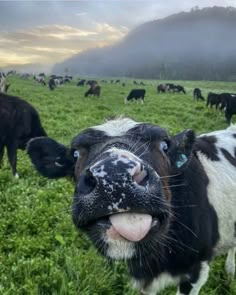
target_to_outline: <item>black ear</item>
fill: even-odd
[[[48,137],[37,137],[39,138],[34,138],[30,140],[27,144],[27,152],[33,164],[38,172],[44,176],[50,178],[56,178],[63,177],[68,175],[73,176],[75,164],[78,156],[78,152],[72,149],[70,149],[54,140]]]
[[[172,166],[175,170],[181,171],[185,169],[187,166],[191,157],[193,145],[195,141],[195,135],[193,130],[189,129],[182,132],[173,137],[171,141],[171,145],[168,154],[169,154]]]

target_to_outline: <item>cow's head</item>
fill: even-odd
[[[100,252],[113,259],[128,259],[138,255],[139,249],[152,247],[152,239],[161,243],[168,229],[171,218],[171,210],[170,206],[171,196],[170,186],[172,175],[181,174],[188,164],[194,140],[194,133],[189,129],[170,138],[165,130],[155,125],[139,123],[127,118],[115,119],[104,124],[87,129],[72,140],[71,148],[66,152],[59,143],[57,148],[49,143],[45,146],[40,138],[29,142],[28,152],[33,162],[40,172],[46,176],[54,177],[63,176],[63,172],[59,175],[56,170],[71,172],[67,165],[71,165],[74,170],[75,188],[73,207],[73,221],[78,228],[86,232]],[[42,169],[44,158],[47,158],[47,167]],[[72,159],[70,164],[65,157]],[[64,151],[60,153],[59,149]]]

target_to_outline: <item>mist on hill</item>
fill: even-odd
[[[53,72],[62,74],[66,72],[75,75],[85,76],[118,77],[130,77],[160,79],[210,80],[236,80],[236,41],[235,37],[236,19],[236,9],[231,7],[226,8],[218,7],[211,7],[213,8],[193,9],[189,12],[184,12],[173,15],[160,20],[151,21],[140,26],[130,32],[119,42],[111,46],[91,49],[74,56],[54,66]]]

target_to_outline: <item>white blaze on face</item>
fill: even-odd
[[[137,242],[141,240],[146,236],[149,231],[151,227],[152,221],[152,216],[148,214],[132,213],[119,213],[121,214],[117,214],[111,215],[109,219],[110,219],[112,226],[117,233],[121,236],[128,240],[133,242]]]

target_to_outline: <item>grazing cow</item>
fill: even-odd
[[[48,82],[48,85],[50,90],[54,90],[56,86],[56,82],[54,81],[57,79],[51,78],[50,78]]]
[[[174,92],[176,92],[181,93],[181,92],[185,94],[186,94],[186,92],[183,86],[179,85],[175,85],[173,89],[171,90]]]
[[[166,83],[165,85],[167,86],[167,90],[170,91],[174,90],[176,86],[175,84],[171,83]]]
[[[164,93],[168,90],[168,86],[165,84],[159,84],[157,87],[157,93]]]
[[[193,96],[194,100],[197,100],[198,102],[199,99],[204,101],[205,100],[203,96],[202,95],[201,90],[199,88],[195,88],[193,92]]]
[[[91,87],[99,83],[95,80],[88,80],[86,83],[86,85],[89,85]]]
[[[27,141],[34,137],[42,136],[46,136],[46,132],[41,125],[39,115],[33,106],[19,97],[12,96],[0,93],[0,164],[3,157],[4,151],[5,146],[7,150],[8,159],[11,166],[12,172],[15,177],[19,177],[18,176],[16,168],[17,156],[17,149],[25,149]]]
[[[16,75],[16,71],[14,70],[10,70],[9,72],[8,70],[7,76],[12,75]]]
[[[89,95],[97,96],[98,97],[100,96],[101,88],[99,85],[95,84],[89,88],[88,91],[85,92],[84,96],[87,97]]]
[[[140,98],[140,100],[142,104],[144,103],[144,99],[146,91],[145,89],[132,89],[127,97],[127,99],[126,97],[124,101],[125,103],[125,104],[129,101],[131,100],[131,102],[134,98],[137,102]]]
[[[236,94],[228,93],[222,93],[220,94],[219,103],[219,108],[221,111],[224,110],[227,104],[232,97],[235,98],[236,96]]]
[[[87,80],[83,79],[79,81],[78,80],[77,86],[84,86],[86,81]]]
[[[178,294],[198,295],[201,288],[207,281],[210,261],[216,256],[229,251],[225,266],[227,272],[233,277],[235,273],[236,221],[236,154],[236,125],[223,130],[213,132],[196,137],[193,131],[189,129],[170,137],[165,129],[158,126],[145,123],[139,123],[127,118],[121,118],[87,129],[75,137],[66,152],[61,144],[56,145],[54,140],[44,139],[33,139],[28,146],[28,152],[32,161],[41,174],[53,178],[69,174],[74,176],[75,184],[74,202],[72,211],[74,224],[87,234],[99,251],[109,259],[123,259],[127,261],[130,273],[139,289],[145,294],[153,295],[170,284],[178,285]]]
[[[226,102],[225,111],[225,118],[227,123],[230,124],[231,120],[233,115],[236,114],[236,95],[231,94],[228,98]]]
[[[45,86],[46,84],[45,78],[46,77],[42,76],[37,75],[39,76],[34,76],[33,78],[36,82]]]
[[[72,82],[71,81],[71,79],[67,77],[64,77],[62,81],[63,81],[64,84]]]
[[[208,107],[210,104],[211,109],[214,104],[216,109],[217,109],[220,103],[220,98],[221,100],[220,94],[218,94],[210,92],[211,93],[208,93],[207,101],[206,106]]]

